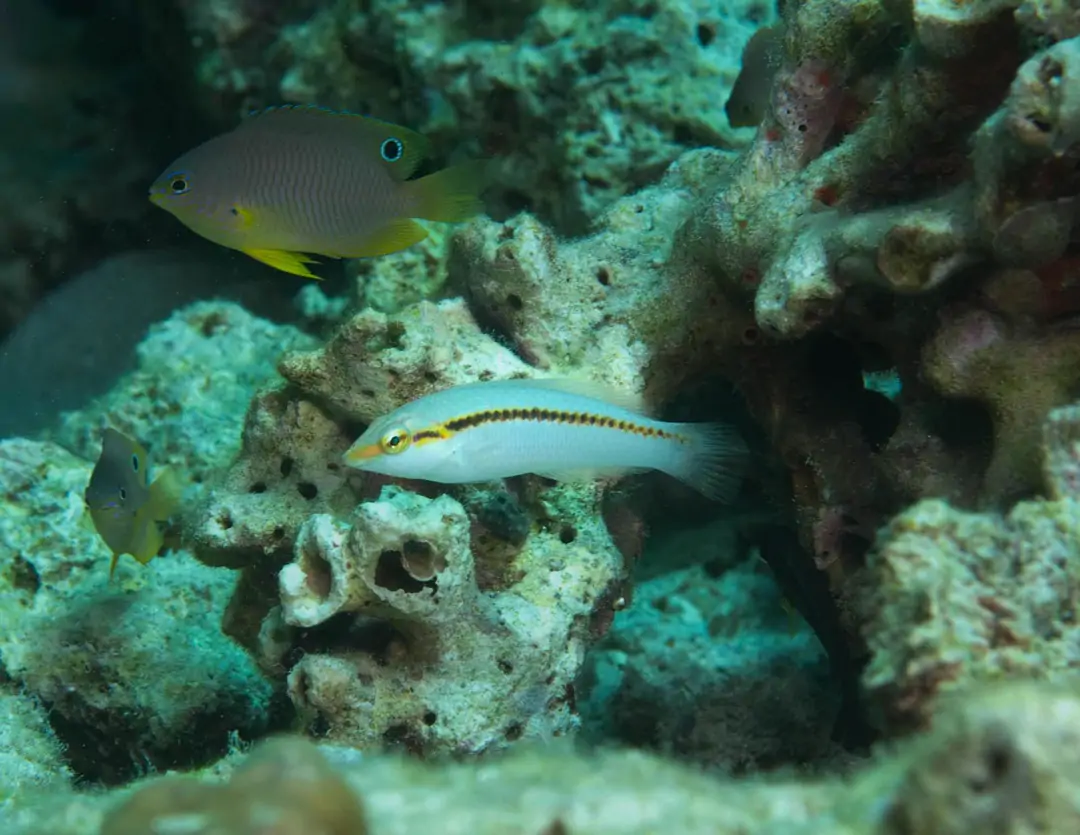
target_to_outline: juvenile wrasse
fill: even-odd
[[[126,553],[145,565],[158,554],[164,543],[163,527],[176,508],[179,500],[178,482],[167,469],[150,485],[148,475],[149,461],[147,452],[141,444],[110,427],[103,434],[101,453],[84,494],[84,500],[96,530],[113,554],[110,566],[110,579],[114,572],[119,556]]]
[[[451,222],[464,220],[480,212],[485,163],[476,160],[408,181],[430,149],[427,138],[403,127],[367,117],[310,106],[283,106],[252,114],[231,131],[210,140],[176,159],[150,187],[150,201],[177,217],[189,229],[218,244],[242,252],[277,269],[309,278],[318,278],[307,266],[316,262],[312,255],[340,258],[375,256],[400,251],[424,239],[428,233],[411,218]]]
[[[391,476],[447,483],[470,483],[532,473],[558,480],[576,480],[653,469],[668,473],[712,499],[731,500],[738,490],[748,450],[733,428],[719,423],[673,423],[656,421],[598,391],[598,387],[575,382],[540,379],[499,381],[462,385],[424,396],[374,421],[343,456],[347,466]]]

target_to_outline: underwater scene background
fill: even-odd
[[[1070,0],[414,0],[0,0],[0,835],[289,835],[693,833],[882,835],[1080,833],[1080,214],[1080,9]]]

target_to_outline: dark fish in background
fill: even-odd
[[[734,127],[754,127],[760,124],[764,118],[768,107],[773,82],[781,61],[784,32],[784,24],[778,23],[757,30],[744,47],[739,75],[724,108],[730,125]]]
[[[367,117],[310,106],[282,106],[249,116],[236,129],[206,142],[174,161],[150,188],[150,200],[179,219],[194,232],[222,246],[238,250],[277,269],[309,278],[317,278],[306,265],[316,263],[313,254],[336,258],[375,256],[400,251],[424,239],[428,232],[412,218],[450,222],[464,221],[483,209],[478,195],[484,185],[484,161],[466,162],[409,182],[430,148],[427,138],[406,128]]]
[[[164,527],[179,503],[179,483],[171,472],[165,469],[151,485],[148,475],[148,454],[142,444],[109,427],[103,434],[101,454],[95,466],[83,497],[97,532],[114,554],[109,567],[112,578],[119,556],[126,553],[145,565],[158,554],[164,543]]]

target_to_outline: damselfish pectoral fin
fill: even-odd
[[[311,272],[305,265],[320,263],[317,259],[302,253],[279,250],[257,249],[242,249],[245,254],[276,269],[307,278],[321,280],[319,276]]]
[[[428,234],[427,230],[408,218],[392,221],[351,247],[345,257],[354,258],[380,256],[403,250],[425,239]]]

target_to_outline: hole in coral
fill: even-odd
[[[20,554],[15,556],[10,568],[11,583],[13,587],[33,595],[39,590],[41,583],[39,574],[34,564]]]
[[[308,482],[301,482],[297,484],[297,491],[305,500],[314,500],[318,494],[318,489],[315,484]]]
[[[503,673],[508,675],[512,673],[514,669],[512,663],[503,659],[497,661],[498,669]]]
[[[375,398],[375,390],[364,388],[360,390],[361,395],[367,398]]]
[[[693,134],[690,128],[684,124],[676,124],[673,131],[673,138],[676,143],[684,145],[693,143]]]
[[[433,580],[436,576],[446,568],[446,562],[444,557],[435,551],[431,544],[422,540],[409,539],[403,543],[401,560],[404,568],[411,577],[422,582]]]
[[[431,371],[425,371],[423,374],[423,379],[427,382],[431,384],[438,382],[439,376],[435,373]]]
[[[305,581],[309,590],[321,600],[325,600],[329,596],[333,581],[333,573],[331,565],[321,553],[310,553],[305,555],[303,567],[305,574]]]
[[[878,452],[884,447],[899,427],[901,416],[899,407],[891,400],[880,392],[864,390],[860,409],[859,422],[863,437],[873,451]]]
[[[268,486],[263,482],[256,482],[249,486],[248,492],[254,494],[260,494],[266,492]]]
[[[226,530],[231,529],[234,523],[231,515],[227,512],[223,512],[218,517],[218,523],[220,527]]]
[[[742,342],[746,345],[754,345],[760,340],[760,331],[755,327],[750,326],[744,329],[742,336]]]
[[[606,266],[602,266],[597,270],[596,275],[597,281],[604,286],[609,286],[611,281],[611,275],[609,270]]]
[[[376,585],[389,591],[401,591],[411,594],[417,593],[426,589],[437,590],[437,582],[433,579],[426,581],[418,580],[407,572],[403,564],[403,552],[394,550],[387,550],[380,554],[376,567],[374,580]]]
[[[559,536],[560,541],[564,544],[571,544],[576,540],[577,532],[573,526],[565,525],[560,529]]]
[[[282,539],[285,535],[285,530],[283,526],[278,526],[273,529],[271,534],[273,539]]]
[[[423,753],[423,746],[422,739],[406,724],[402,723],[390,727],[382,735],[383,742],[388,749],[402,749],[413,755],[418,756]]]
[[[716,30],[711,24],[699,24],[696,28],[696,37],[699,43],[703,47],[707,47],[712,44],[716,36]]]
[[[425,725],[430,726],[434,724],[437,720],[437,715],[434,711],[428,710],[423,715],[422,720]]]
[[[582,60],[582,68],[586,75],[597,75],[603,68],[606,60],[603,50],[595,49],[588,52]]]
[[[279,469],[282,477],[286,478],[291,474],[294,464],[293,458],[286,456],[282,458]]]
[[[523,734],[523,728],[521,724],[515,722],[507,727],[504,733],[505,738],[509,741],[513,742],[521,738]]]
[[[523,301],[519,295],[515,294],[509,294],[507,297],[507,303],[514,311],[520,311],[523,307]]]

